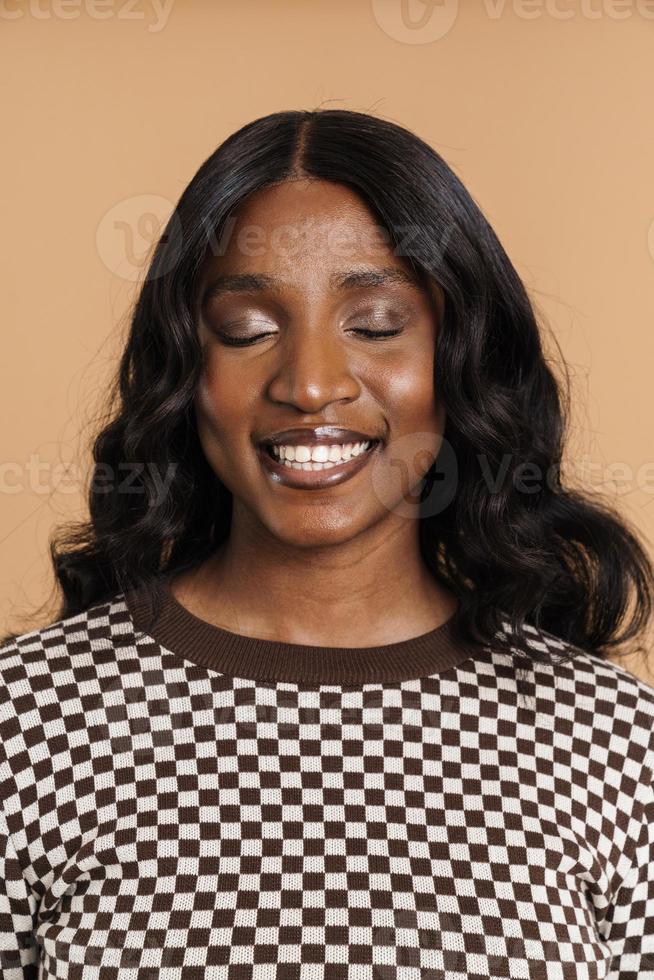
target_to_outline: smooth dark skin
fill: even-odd
[[[394,502],[403,499],[396,462],[401,456],[416,488],[426,468],[418,469],[408,439],[394,451],[393,440],[418,432],[433,438],[429,463],[436,457],[446,419],[434,391],[434,344],[442,310],[442,293],[436,287],[398,283],[335,290],[328,281],[332,274],[354,269],[411,268],[389,243],[374,214],[351,188],[336,183],[303,179],[284,182],[252,194],[235,212],[236,221],[223,254],[210,256],[203,271],[200,298],[217,275],[268,274],[284,280],[280,291],[219,293],[201,307],[198,328],[205,355],[205,367],[195,404],[201,443],[211,467],[233,494],[233,516],[229,539],[200,567],[173,580],[171,591],[195,616],[240,634],[284,642],[324,646],[378,646],[415,637],[438,626],[455,612],[457,599],[438,585],[420,557],[417,519],[396,514],[375,489],[383,479]],[[287,428],[324,422],[386,438],[386,447],[362,471],[340,485],[322,490],[301,490],[273,483],[258,462],[255,442],[263,436]],[[353,332],[353,328],[386,330],[402,325],[400,336],[375,340]],[[225,347],[216,330],[234,337],[266,335],[247,347]],[[377,467],[374,487],[370,469]]]

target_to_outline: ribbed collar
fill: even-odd
[[[158,618],[152,623],[152,607],[141,590],[130,590],[123,594],[135,628],[147,635],[164,648],[184,659],[231,676],[266,682],[286,682],[294,684],[352,685],[394,683],[444,672],[477,655],[480,649],[458,637],[454,616],[426,633],[387,645],[372,647],[333,647],[288,643],[239,634],[198,618],[177,600],[166,583],[162,588],[162,601]]]

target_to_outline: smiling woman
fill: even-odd
[[[56,623],[6,638],[0,653],[0,883],[0,963],[3,977],[196,980],[427,980],[524,977],[623,980],[654,975],[654,690],[607,658],[620,644],[640,638],[651,618],[654,571],[642,544],[618,514],[561,482],[567,400],[542,350],[539,328],[526,291],[499,241],[463,185],[433,148],[397,124],[345,110],[277,112],[242,127],[205,161],[186,188],[159,242],[136,305],[114,389],[115,412],[96,438],[89,520],[53,538],[52,557],[63,600]],[[138,474],[128,489],[106,481],[127,464]]]
[[[331,181],[296,177],[252,193],[232,212],[232,235],[222,255],[206,258],[198,285],[197,323],[204,363],[195,403],[198,438],[214,473],[233,495],[232,529],[246,544],[235,548],[233,533],[207,564],[175,578],[174,590],[186,605],[237,630],[315,644],[346,643],[358,646],[413,635],[443,620],[453,599],[429,574],[419,554],[417,524],[387,504],[390,497],[402,498],[397,470],[411,474],[411,490],[424,474],[414,470],[417,449],[437,457],[443,428],[442,407],[434,389],[434,354],[439,304],[425,279],[380,238],[376,216],[350,188]],[[248,577],[255,561],[267,596],[253,607]],[[305,561],[311,547],[330,548],[308,582]],[[267,245],[246,255],[241,244],[256,230]],[[360,564],[356,581],[337,571],[350,556]],[[240,618],[235,623],[216,599],[229,596]],[[380,575],[383,568],[402,568],[402,577]],[[334,617],[324,620],[324,601],[329,600]],[[243,596],[233,595],[239,580]]]

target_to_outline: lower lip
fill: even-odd
[[[349,479],[364,468],[373,454],[382,447],[382,442],[376,442],[363,453],[328,468],[315,471],[299,469],[287,466],[283,463],[272,458],[263,446],[257,446],[259,458],[264,468],[274,481],[287,486],[299,489],[322,489],[339,484]]]

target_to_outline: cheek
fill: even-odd
[[[217,370],[215,366],[208,366],[203,373],[195,394],[194,405],[199,435],[204,442],[225,444],[236,443],[241,435],[241,428],[249,416],[245,400],[248,395],[247,385],[238,384],[237,373]]]
[[[210,416],[213,411],[212,390],[205,373],[199,383],[195,396],[195,405],[197,416]]]
[[[402,430],[409,428],[436,428],[441,415],[435,391],[433,364],[433,359],[412,357],[400,360],[388,365],[388,370],[378,373],[371,385],[377,396],[388,412],[391,428]]]
[[[220,388],[208,378],[206,372],[201,379],[197,389],[194,402],[196,415],[200,429],[204,433],[213,431],[218,427],[220,420],[224,418],[220,401]]]
[[[381,456],[373,476],[376,493],[384,505],[391,510],[400,507],[400,513],[413,513],[411,499],[416,487],[435,461],[441,448],[445,424],[445,412],[435,390],[433,367],[433,358],[414,356],[396,364],[385,380],[384,392],[377,391],[388,417],[390,429],[390,441],[387,452]]]

